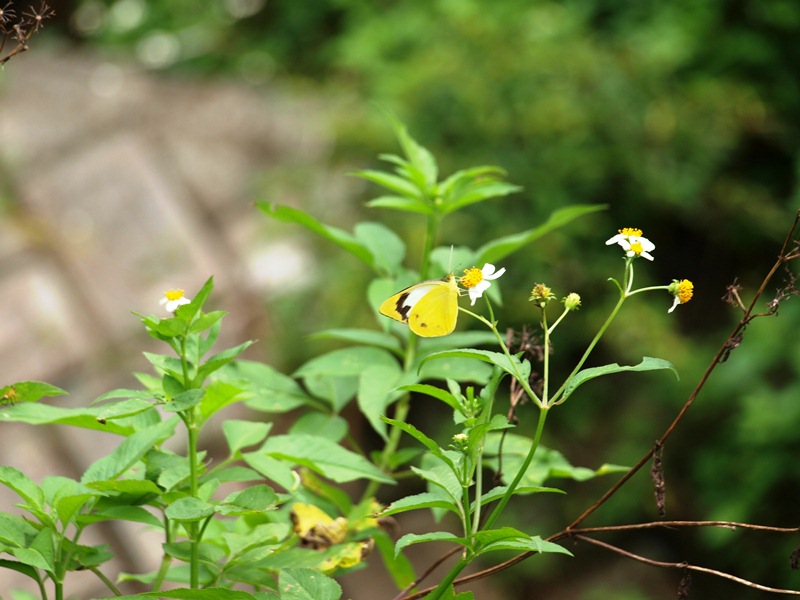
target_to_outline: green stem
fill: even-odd
[[[549,407],[543,405],[540,409],[536,431],[529,451],[522,465],[516,474],[514,479],[508,487],[505,493],[486,521],[483,527],[485,529],[489,529],[502,512],[531,463],[537,449],[540,443]]]
[[[471,558],[465,556],[456,564],[439,584],[433,592],[424,598],[427,600],[439,600],[445,594],[449,587],[460,573],[471,562]]]
[[[627,297],[627,293],[621,293],[617,303],[603,324],[587,347],[583,355],[567,378],[566,378],[561,386],[552,397],[550,401],[549,406],[557,404],[567,385],[575,375],[583,366],[592,351],[604,334],[619,312],[623,304]]]
[[[152,590],[156,592],[160,591],[169,569],[172,559],[170,555],[166,553],[164,553],[161,560],[158,571],[152,585]],[[172,537],[169,519],[163,514],[165,541],[168,544],[172,542]]]
[[[112,592],[116,596],[121,596],[122,594],[118,588],[96,567],[89,567],[89,570],[95,574]]]
[[[548,328],[545,308],[542,308],[542,328],[544,332],[543,353],[543,377],[542,400],[542,404],[546,406],[548,402],[549,372],[550,346],[550,332]]]
[[[188,410],[186,419],[188,439],[188,459],[190,462],[190,496],[196,499],[198,492],[197,453],[197,431],[195,413],[194,408]],[[199,531],[197,522],[188,523],[188,532],[190,540],[190,588],[197,589],[199,585]]]
[[[520,385],[529,397],[533,401],[539,406],[543,406],[541,400],[530,386],[527,378],[523,378],[517,367],[516,362],[512,356],[498,330],[494,321],[490,321],[480,315],[462,307],[458,310],[473,317],[486,325],[492,332],[495,336],[504,354],[508,359],[513,371],[512,375],[516,378]],[[489,306],[490,316],[492,315],[491,306],[487,297],[487,306]]]

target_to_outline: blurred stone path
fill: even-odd
[[[0,386],[23,380],[43,380],[68,389],[72,395],[52,401],[67,406],[87,405],[99,394],[119,386],[135,387],[131,371],[148,370],[140,352],[154,347],[132,312],[163,314],[158,302],[166,289],[177,287],[196,291],[211,274],[216,278],[212,306],[228,309],[221,343],[229,345],[269,335],[262,297],[308,271],[303,253],[292,245],[266,238],[269,223],[252,204],[263,195],[264,185],[280,189],[285,179],[318,181],[329,148],[319,108],[312,102],[274,90],[255,90],[230,82],[168,78],[84,55],[51,56],[38,51],[19,56],[0,73]],[[118,437],[91,435],[64,427],[41,427],[1,423],[0,464],[19,468],[35,480],[54,473],[78,478],[85,467],[119,443]],[[135,535],[120,537],[123,568],[140,569],[150,566],[138,527]],[[0,509],[9,510],[18,499],[4,487],[0,488]],[[14,585],[29,587],[25,578],[1,585],[3,593]],[[67,591],[89,598],[89,588]]]

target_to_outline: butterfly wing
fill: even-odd
[[[446,335],[452,332],[456,325],[458,310],[458,288],[455,282],[455,278],[452,274],[443,280],[433,280],[421,282],[403,290],[386,300],[379,309],[382,314],[399,321],[407,323],[413,332],[422,337],[437,337]]]

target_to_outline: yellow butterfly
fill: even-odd
[[[379,312],[383,315],[407,324],[413,333],[422,337],[438,337],[450,334],[455,328],[457,322],[459,289],[454,275],[450,274],[442,280],[427,280],[410,286],[390,297],[381,304]]]

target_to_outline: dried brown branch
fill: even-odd
[[[786,595],[795,595],[800,596],[800,591],[765,586],[715,569],[694,565],[684,562],[669,562],[653,560],[630,552],[616,546],[588,537],[581,535],[573,535],[574,539],[592,544],[631,559],[653,566],[664,568],[678,569],[708,574],[725,579],[733,581],[741,585],[761,591]]]
[[[0,10],[0,67],[15,56],[29,49],[29,39],[44,26],[44,22],[55,15],[55,11],[42,1],[38,9],[30,7],[18,18],[12,2],[8,2]],[[2,54],[9,40],[17,44],[4,55]]]

